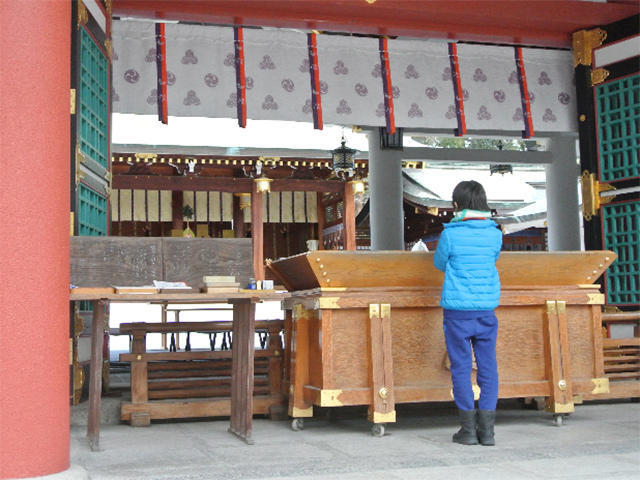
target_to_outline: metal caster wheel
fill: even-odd
[[[376,437],[380,437],[384,436],[385,432],[385,424],[374,424],[371,429],[371,431],[372,435]]]
[[[300,431],[304,429],[304,419],[302,418],[294,418],[291,423],[291,427],[293,431]]]
[[[554,426],[559,427],[560,427],[563,425],[564,421],[564,416],[560,414],[555,414],[557,415],[553,415],[553,419],[552,421]]]

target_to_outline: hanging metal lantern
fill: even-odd
[[[353,176],[355,168],[355,156],[356,150],[345,146],[346,142],[343,135],[341,142],[341,146],[332,151],[332,165],[333,169],[337,174],[341,173],[346,173],[350,176]]]

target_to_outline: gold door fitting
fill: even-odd
[[[572,38],[572,42],[574,58],[574,68],[579,65],[592,66],[592,50],[601,45],[607,36],[606,31],[598,28],[590,30],[581,30],[573,33]]]
[[[580,178],[582,197],[582,213],[585,220],[590,221],[594,215],[598,215],[600,206],[609,202],[616,197],[612,195],[605,197],[600,197],[602,192],[615,190],[616,188],[606,183],[601,183],[596,179],[596,175],[585,169]]]

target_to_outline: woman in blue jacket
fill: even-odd
[[[502,234],[495,222],[489,219],[491,215],[483,186],[476,181],[462,181],[455,187],[452,197],[455,212],[453,220],[444,226],[434,257],[434,265],[445,273],[440,304],[443,309],[443,327],[447,349],[450,360],[454,399],[459,411],[461,428],[453,437],[454,442],[469,445],[480,443],[484,445],[495,445],[494,434],[495,411],[498,394],[498,377],[496,355],[496,343],[498,323],[494,311],[500,300],[500,280],[495,264],[501,250]],[[481,390],[476,414],[471,378],[472,368],[472,346],[477,365],[477,381]]]

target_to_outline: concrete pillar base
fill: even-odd
[[[81,466],[72,464],[69,469],[58,473],[44,476],[32,477],[28,477],[32,480],[89,480],[89,475],[87,471]]]

